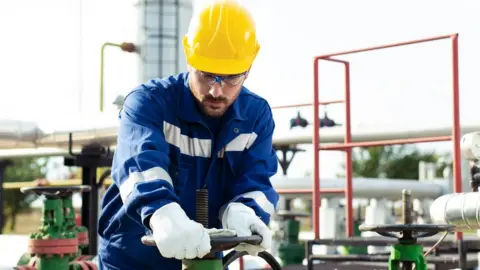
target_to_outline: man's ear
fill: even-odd
[[[191,67],[192,66],[187,63],[186,65],[187,67],[188,72],[191,72],[189,73],[193,72],[193,68]]]

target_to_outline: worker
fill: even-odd
[[[257,246],[243,244],[237,247],[253,255],[270,248],[272,235],[268,227],[269,221],[276,208],[278,197],[269,179],[277,172],[277,157],[272,145],[272,136],[275,126],[270,106],[265,99],[247,89],[244,85],[260,47],[257,38],[255,24],[251,14],[239,3],[232,0],[211,1],[195,11],[183,41],[188,71],[164,78],[154,79],[137,87],[126,96],[119,117],[118,139],[112,166],[112,183],[104,196],[98,230],[100,238],[99,251],[100,269],[115,269],[128,270],[149,269],[180,270],[182,259],[202,258],[211,251],[210,233],[236,232],[237,236],[261,235],[264,240]],[[209,229],[195,221],[196,191],[207,188],[209,197]],[[155,239],[157,247],[143,245],[140,238],[149,233]]]

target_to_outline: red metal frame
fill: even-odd
[[[453,154],[454,192],[458,193],[462,191],[461,180],[460,132],[459,109],[459,89],[458,54],[458,33],[454,34],[434,37],[380,46],[341,52],[314,57],[314,83],[313,106],[314,111],[313,126],[313,134],[312,143],[314,147],[314,164],[312,197],[313,227],[315,239],[319,239],[320,226],[319,221],[319,210],[321,198],[320,197],[322,192],[344,192],[346,199],[346,231],[347,237],[353,236],[352,178],[352,147],[364,147],[427,142],[431,142],[453,140]],[[349,62],[332,58],[330,57],[376,50],[440,40],[450,39],[452,45],[453,109],[453,121],[452,136],[445,136],[422,138],[412,138],[397,140],[391,140],[372,142],[358,142],[352,143],[351,139],[350,90],[350,69]],[[318,67],[320,60],[330,61],[343,64],[345,68],[345,137],[344,144],[340,144],[325,146],[320,146],[319,111],[319,105],[334,103],[338,103],[341,101],[327,102],[319,102],[319,69]],[[320,161],[319,150],[341,150],[346,152],[345,163],[346,172],[345,174],[345,191],[333,190],[320,190],[320,172],[319,174]],[[456,239],[462,240],[462,233],[456,233]],[[293,107],[293,106],[284,106],[281,108]]]

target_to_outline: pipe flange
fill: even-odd
[[[78,253],[78,241],[75,237],[71,239],[29,239],[28,246],[28,253],[34,254],[38,256],[47,255],[58,255],[62,257],[66,255]]]

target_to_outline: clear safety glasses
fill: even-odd
[[[235,86],[240,84],[243,80],[247,72],[246,72],[239,74],[224,76],[219,76],[205,72],[199,71],[197,71],[201,80],[205,83],[211,85],[213,85],[218,82],[220,85],[224,86],[223,82],[228,86]]]

